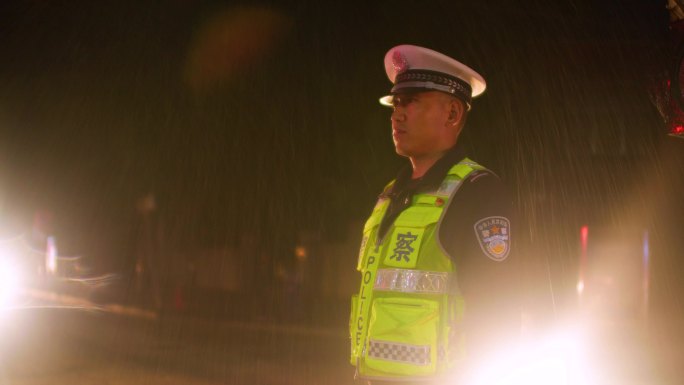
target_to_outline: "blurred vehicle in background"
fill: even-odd
[[[668,136],[684,138],[684,0],[668,0],[667,5],[670,16],[670,26],[669,57],[664,73],[658,75],[651,85],[650,96],[664,121]]]

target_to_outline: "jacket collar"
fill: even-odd
[[[457,144],[446,152],[444,156],[437,161],[421,178],[411,179],[412,172],[412,168],[409,164],[401,170],[397,176],[396,181],[388,193],[390,197],[400,192],[407,190],[413,193],[429,190],[433,188],[438,188],[446,176],[450,168],[455,164],[467,157],[465,149]]]

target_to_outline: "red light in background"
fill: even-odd
[[[581,226],[580,232],[581,250],[579,268],[579,277],[577,287],[577,291],[580,299],[580,301],[585,288],[585,279],[587,260],[587,254],[588,232],[588,225]]]
[[[670,123],[670,129],[668,135],[672,137],[675,137],[684,138],[684,124],[679,121],[675,122]]]
[[[582,250],[585,251],[586,251],[587,244],[588,238],[588,225],[587,227],[586,225],[581,227],[581,242]]]

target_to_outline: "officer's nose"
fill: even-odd
[[[405,120],[405,114],[402,107],[395,107],[391,115],[391,121],[402,122]]]

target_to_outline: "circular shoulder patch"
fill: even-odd
[[[481,219],[474,224],[474,229],[479,245],[486,256],[495,261],[503,261],[508,257],[510,249],[510,222],[506,217],[498,216],[492,216]]]

